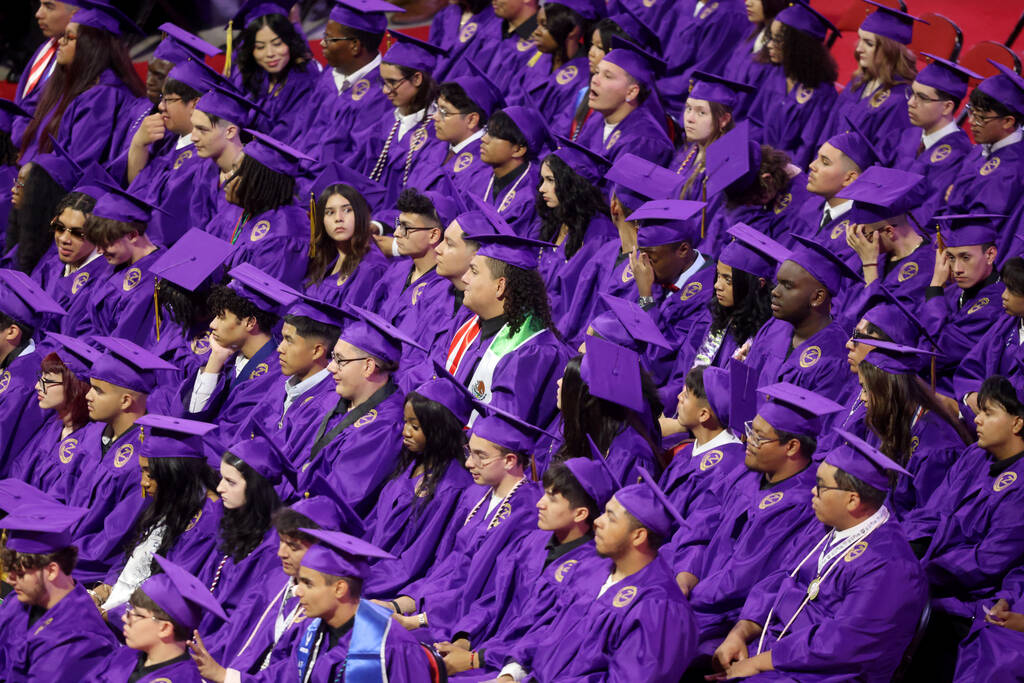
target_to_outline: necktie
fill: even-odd
[[[923,152],[925,148],[925,144],[923,139],[922,139],[918,146],[917,151],[915,156],[919,156]]]
[[[823,215],[819,228],[822,229],[832,221],[832,217],[829,209],[826,208]]]
[[[454,149],[450,146],[449,147],[446,156],[444,160],[444,164],[447,164],[452,158],[455,154],[455,153]]]

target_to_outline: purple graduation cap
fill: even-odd
[[[156,372],[163,370],[177,370],[175,366],[129,340],[106,336],[95,336],[92,340],[106,351],[94,363],[89,375],[90,379],[107,382],[116,386],[146,394],[151,393],[157,386]]]
[[[644,482],[626,486],[620,489],[614,494],[614,498],[635,518],[645,527],[663,539],[667,539],[671,536],[674,525],[682,526],[684,522],[680,514],[657,484],[655,479],[643,466],[637,466]]]
[[[425,351],[416,341],[375,313],[352,304],[347,312],[355,318],[355,322],[345,325],[340,336],[340,339],[373,356],[382,360],[397,363],[401,357],[402,343]]]
[[[207,56],[211,57],[221,54],[221,50],[213,45],[172,23],[163,23],[158,28],[166,34],[154,51],[153,58],[160,59],[176,64],[191,58],[202,61]]]
[[[593,318],[590,326],[596,335],[613,343],[638,351],[635,347],[635,342],[650,344],[666,349],[673,348],[650,316],[635,302],[613,296],[606,293],[599,293],[601,300],[609,310]]]
[[[249,263],[240,263],[229,271],[229,275],[233,278],[228,287],[263,311],[278,313],[297,301],[300,296],[298,292]]]
[[[566,163],[572,170],[592,184],[597,185],[611,167],[611,161],[605,157],[560,135],[554,135],[558,147],[552,154]]]
[[[24,505],[40,502],[60,505],[58,500],[47,493],[17,478],[0,479],[0,509],[8,513],[12,513]],[[2,528],[2,521],[0,521],[0,528]]]
[[[867,16],[860,26],[861,30],[888,38],[904,45],[909,45],[912,39],[914,22],[919,22],[927,25],[927,22],[907,13],[881,4],[872,0],[862,0],[877,8],[873,13]]]
[[[655,32],[635,14],[634,10],[625,3],[617,3],[618,14],[611,15],[610,19],[624,31],[632,42],[643,47],[653,54],[662,54],[661,41]]]
[[[889,471],[911,476],[909,472],[881,452],[858,437],[846,431],[837,428],[833,431],[842,438],[842,443],[827,454],[824,461],[869,485],[884,492],[890,488]]]
[[[0,521],[0,527],[6,531],[5,547],[16,552],[34,554],[44,554],[56,552],[74,545],[73,530],[75,526],[88,511],[84,508],[70,507],[55,501],[46,493],[29,500],[25,500]]]
[[[466,207],[461,193],[446,173],[438,178],[438,188],[422,192],[431,202],[439,219],[442,231],[461,213],[465,211]]]
[[[240,26],[247,26],[252,22],[262,17],[277,14],[288,18],[294,0],[246,0],[241,6],[232,20],[233,24]]]
[[[191,631],[197,629],[206,614],[211,613],[224,621],[228,618],[222,607],[206,585],[184,569],[162,556],[154,553],[153,558],[164,572],[151,576],[140,584],[140,589],[170,617],[174,623]]]
[[[60,345],[55,351],[65,365],[77,378],[86,378],[93,365],[101,356],[100,352],[79,338],[67,336],[59,333],[52,332],[47,334],[47,342],[55,342]]]
[[[637,81],[650,89],[653,86],[657,77],[665,71],[666,65],[663,60],[636,44],[620,36],[613,36],[611,42],[611,50],[605,56],[603,60],[620,67]]]
[[[680,195],[685,179],[668,169],[630,153],[626,153],[617,159],[605,176],[605,180],[612,184],[612,192],[628,211],[634,210],[646,201],[654,199],[677,199]]]
[[[543,152],[548,148],[550,140],[550,134],[544,122],[544,118],[540,111],[532,106],[510,106],[502,110],[513,122],[527,140],[528,155],[532,158],[539,158]]]
[[[469,68],[471,75],[458,76],[446,82],[460,86],[467,97],[484,111],[485,116],[489,118],[493,112],[504,105],[504,98],[501,92],[483,70],[470,59],[463,60]]]
[[[821,416],[842,411],[843,406],[817,393],[788,382],[780,382],[758,388],[757,392],[760,398],[757,414],[777,431],[815,437],[821,432]]]
[[[119,37],[125,34],[145,35],[144,31],[133,21],[119,9],[110,4],[96,0],[77,0],[72,3],[80,7],[73,17],[73,21],[78,24],[102,30]]]
[[[473,398],[466,387],[453,376],[440,364],[435,360],[433,360],[433,377],[418,386],[412,391],[443,406],[451,412],[462,425],[467,425],[475,407]]]
[[[885,284],[879,283],[877,292],[885,303],[874,308],[884,309],[876,315],[873,309],[861,317],[875,324],[893,339],[896,343],[908,346],[914,346],[918,344],[918,340],[923,336],[934,345],[939,345],[936,337],[930,333],[926,327],[904,301],[900,300]]]
[[[588,21],[592,22],[607,16],[607,9],[605,2],[597,0],[547,0],[541,5],[550,4],[560,4],[572,10]]]
[[[464,233],[464,237],[468,239],[475,239],[482,236],[501,235],[515,235],[511,227],[505,219],[490,203],[478,196],[470,195],[468,210],[456,216],[456,220]]]
[[[854,200],[854,206],[849,220],[858,223],[868,225],[888,220],[905,214],[919,204],[924,186],[924,176],[912,172],[879,166],[872,166],[861,173],[855,181],[838,192],[836,197]]]
[[[730,359],[726,368],[729,374],[730,401],[728,426],[735,434],[742,435],[744,431],[744,423],[755,418],[757,411],[757,388],[759,373],[757,368],[740,361]]]
[[[688,98],[699,100],[704,100],[718,103],[731,110],[735,108],[744,94],[754,93],[756,89],[752,86],[724,78],[720,76],[700,71],[694,71],[691,78]]]
[[[239,434],[251,434],[250,438],[244,438],[231,445],[225,450],[241,460],[271,484],[276,485],[280,482],[288,467],[287,461],[274,437],[266,433],[262,424],[259,420],[250,418],[245,428],[239,430]]]
[[[159,414],[146,414],[134,422],[141,427],[140,438],[141,448],[139,457],[156,458],[205,458],[202,437],[218,426],[214,424]]]
[[[992,60],[988,60],[1000,73],[985,79],[978,85],[978,89],[1002,104],[1017,114],[1024,115],[1024,79],[1011,69]]]
[[[117,182],[109,174],[105,169],[96,162],[92,162],[91,164],[85,167],[81,176],[72,191],[86,194],[95,199],[97,199],[107,192],[106,188],[110,186],[117,186]]]
[[[836,134],[826,142],[839,150],[854,162],[861,171],[865,171],[879,162],[883,158],[878,150],[860,130],[854,122],[847,118],[847,124],[851,130]]]
[[[65,315],[66,311],[36,282],[23,272],[9,269],[0,269],[0,311],[16,321],[32,328],[39,328],[46,315]]]
[[[630,215],[630,221],[642,221],[643,225],[638,229],[638,247],[653,247],[684,242],[694,245],[701,239],[701,225],[698,218],[706,205],[705,202],[674,199],[648,201]]]
[[[222,83],[214,83],[207,93],[202,95],[196,105],[196,109],[209,115],[214,116],[239,126],[245,127],[250,125],[255,115],[261,111],[259,107],[245,96],[237,92],[231,87]]]
[[[860,276],[854,271],[839,257],[826,247],[800,235],[791,234],[792,238],[798,243],[786,260],[793,262],[800,266],[827,289],[831,296],[835,296],[839,293],[843,277],[857,282]]]
[[[100,181],[98,185],[104,190],[104,194],[98,197],[92,212],[93,216],[126,223],[136,222],[145,224],[151,220],[153,212],[157,211],[167,214],[164,210],[115,185],[108,185]]]
[[[10,134],[15,118],[32,118],[30,114],[21,107],[10,100],[0,98],[0,131]]]
[[[982,245],[996,242],[998,235],[995,223],[1005,218],[1003,214],[942,214],[934,216],[934,220],[941,224],[940,234],[943,244],[947,247],[958,247]]]
[[[908,374],[915,375],[923,371],[928,365],[932,356],[938,356],[937,352],[906,345],[880,340],[872,340],[868,343],[873,347],[866,356],[865,360],[876,367],[890,374]]]
[[[200,59],[190,58],[177,62],[168,74],[168,79],[181,82],[200,93],[206,92],[217,86],[225,87],[229,83],[219,74],[207,65]]]
[[[321,300],[301,293],[300,298],[287,309],[287,315],[306,318],[321,324],[341,328],[345,322],[346,314],[339,308]]]
[[[512,234],[497,233],[484,235],[480,234],[465,235],[470,239],[482,243],[476,254],[499,260],[513,266],[526,270],[535,270],[539,264],[539,249],[546,247],[554,248],[553,244]]]
[[[357,537],[338,531],[318,529],[300,528],[299,530],[317,539],[318,542],[307,550],[301,562],[301,566],[332,576],[364,579],[369,575],[370,567],[367,558],[384,559],[396,559],[393,555]]]
[[[480,415],[473,423],[471,435],[503,447],[513,452],[528,454],[532,452],[538,439],[543,435],[558,438],[544,429],[528,423],[508,412],[494,406],[476,401],[475,406]]]
[[[984,77],[960,65],[948,60],[923,51],[921,55],[931,61],[917,74],[915,80],[920,84],[934,88],[938,91],[960,99],[966,96],[970,79],[981,81]]]
[[[43,168],[51,178],[67,192],[71,192],[83,175],[83,170],[71,157],[63,146],[51,136],[53,152],[42,154],[33,159],[33,163]]]
[[[596,503],[599,510],[603,510],[605,506],[620,486],[613,476],[602,455],[588,434],[587,438],[591,446],[592,458],[575,457],[567,459],[563,462],[583,489]]]
[[[314,199],[318,199],[324,190],[333,184],[346,184],[351,186],[361,194],[372,212],[379,208],[388,190],[383,185],[356,171],[346,164],[335,160],[328,163],[320,174],[313,182],[311,189]]]
[[[820,13],[808,4],[800,0],[796,0],[776,15],[774,19],[789,27],[800,31],[823,42],[830,32],[838,37],[841,33],[839,29]]]
[[[199,228],[190,228],[172,247],[165,251],[150,267],[150,272],[189,291],[195,292],[208,280],[220,280],[214,276],[227,260],[233,248],[229,243],[214,236]]]
[[[252,129],[245,129],[246,132],[252,136],[252,140],[244,146],[245,154],[259,162],[272,171],[294,177],[303,175],[308,164],[314,161],[310,156],[276,139]]]
[[[709,198],[730,190],[743,190],[756,181],[761,163],[761,146],[751,139],[748,121],[741,121],[730,131],[708,146],[706,153],[706,165],[707,175],[706,190]]]
[[[723,247],[719,262],[752,275],[769,280],[774,277],[778,264],[790,257],[791,253],[787,248],[761,232],[743,223],[737,223],[726,231],[735,239]]]
[[[341,531],[359,536],[363,535],[365,530],[362,519],[356,513],[339,495],[337,491],[322,474],[317,474],[310,483],[303,499],[290,506],[294,510],[304,515],[322,529],[333,531]],[[293,474],[294,470],[288,472],[289,477]]]
[[[431,43],[394,30],[388,32],[396,41],[382,57],[382,62],[423,72],[430,73],[436,68],[437,58],[446,54],[445,49]]]
[[[725,369],[712,366],[705,366],[702,376],[705,392],[709,406],[721,425],[726,426],[730,425],[730,410],[732,401],[731,382],[730,373]]]
[[[404,9],[384,0],[334,0],[328,19],[341,25],[349,28],[374,34],[382,34],[386,31],[388,23],[387,12],[405,12]]]
[[[640,357],[636,352],[599,337],[591,337],[587,340],[586,352],[583,356],[580,368],[581,377],[586,382],[591,395],[621,406],[642,415],[646,412],[641,380]]]

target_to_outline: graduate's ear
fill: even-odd
[[[480,114],[477,112],[473,112],[465,115],[465,119],[466,125],[470,128],[475,131],[481,127],[480,120]]]
[[[495,282],[495,292],[497,300],[502,300],[505,295],[507,281],[505,277],[498,277]]]
[[[230,140],[237,140],[239,132],[239,127],[234,124],[227,124],[224,129],[224,135],[225,139]]]
[[[708,404],[702,402],[702,404],[698,412],[698,419],[702,425],[706,424],[717,418]]]
[[[814,290],[811,296],[810,303],[812,307],[819,307],[825,305],[828,300],[828,292],[824,287],[818,286]]]
[[[44,579],[47,583],[52,583],[56,582],[61,573],[61,570],[57,562],[53,561],[44,566],[42,570]]]
[[[997,248],[994,246],[990,246],[983,251],[983,256],[987,264],[991,265],[995,262],[997,254]]]
[[[312,350],[312,360],[315,362],[323,358],[327,358],[328,354],[328,351],[325,345],[321,343],[314,343]]]
[[[519,145],[513,145],[511,155],[513,158],[517,158],[521,159],[524,158],[528,151],[527,147]]]
[[[573,522],[577,524],[587,522],[590,512],[588,508],[585,507],[573,508]],[[588,521],[592,524],[593,520]]]
[[[254,316],[249,316],[241,321],[247,332],[251,334],[255,332],[258,328],[258,322]]]
[[[339,579],[334,582],[333,589],[333,595],[339,602],[344,600],[350,594],[350,588],[348,583],[343,580]]]
[[[684,260],[689,254],[692,249],[692,245],[689,243],[684,241],[679,244],[675,251],[676,256]]]
[[[409,80],[412,85],[417,88],[421,86],[423,82],[423,76],[422,72],[416,71],[413,75]]]
[[[169,642],[176,641],[174,625],[172,622],[165,620],[161,620],[157,622],[158,624],[157,637],[162,641]]]
[[[640,94],[640,85],[634,81],[627,87],[625,96],[626,102],[632,103],[638,99]]]

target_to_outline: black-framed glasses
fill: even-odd
[[[909,89],[905,91],[905,96],[908,102],[914,99],[923,103],[933,103],[942,101],[944,99],[940,97],[935,97],[935,98],[927,96],[913,89]]]
[[[850,342],[851,340],[854,344],[863,343],[869,343],[872,341],[881,341],[876,338],[870,335],[865,333],[858,330],[854,330],[850,337]]]
[[[755,448],[759,448],[763,445],[774,442],[782,443],[779,438],[770,439],[762,437],[753,428],[751,419],[744,422],[744,432],[746,437],[747,443]]]
[[[832,490],[852,492],[848,489],[843,487],[835,486],[830,486],[818,483],[814,487],[815,495],[820,497],[822,491]]]
[[[392,79],[383,79],[382,83],[384,90],[391,92],[395,91],[399,88],[401,84],[409,80],[409,79],[404,77],[396,80]]]
[[[985,115],[979,114],[975,108],[972,105],[968,104],[965,108],[970,120],[985,124],[992,120],[1006,118],[1005,116],[996,114],[992,115]]]
[[[58,220],[51,221],[51,228],[56,235],[60,235],[67,232],[71,237],[82,240],[86,239],[83,228],[71,227],[66,226]]]
[[[183,97],[171,95],[170,96],[161,94],[159,100],[159,101],[164,102],[169,104],[183,101]]]
[[[440,228],[440,225],[426,226],[418,226],[412,225],[400,220],[396,220],[395,225],[395,234],[398,235],[399,233],[406,234],[410,234],[417,231],[431,230]]]
[[[348,36],[342,37],[331,37],[325,36],[321,38],[321,43],[330,46],[332,43],[340,41],[355,41],[359,39],[357,38]]]
[[[130,608],[124,612],[126,622],[130,625],[140,620],[147,619],[151,619],[154,621],[170,621],[170,620],[150,615],[140,614],[136,608]]]
[[[336,353],[332,352],[331,357],[332,361],[337,365],[341,367],[350,362],[367,359],[368,357],[345,358]]]
[[[44,394],[48,391],[49,387],[54,386],[62,385],[64,381],[60,380],[51,380],[46,378],[42,375],[37,376],[37,383],[42,389]]]
[[[773,43],[778,44],[782,44],[784,40],[785,36],[783,33],[773,33],[769,31],[765,33],[764,44]]]

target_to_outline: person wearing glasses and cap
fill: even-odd
[[[600,680],[641,680],[659,683],[677,682],[696,654],[697,627],[692,610],[673,580],[671,568],[661,550],[681,518],[649,473],[644,470],[642,483],[628,485],[615,492],[594,524],[595,550],[603,560],[603,584],[587,581],[573,599],[564,602],[550,624],[533,630],[522,638],[502,667],[497,681],[596,679]]]
[[[17,480],[0,481],[2,507],[7,514],[0,522],[5,534],[4,546],[0,551],[0,569],[14,590],[0,605],[0,678],[7,681],[36,679],[66,683],[83,680],[84,675],[103,660],[118,643],[101,617],[82,582],[71,578],[78,554],[73,532],[76,523],[86,511],[80,508],[66,507],[47,495]]]
[[[900,526],[884,504],[891,475],[908,473],[885,455],[851,434],[838,432],[843,442],[816,467],[811,506],[814,515],[827,529],[827,534],[818,523],[806,532],[790,562],[772,572],[752,589],[739,614],[739,620],[714,654],[715,667],[731,679],[750,677],[764,671],[776,671],[774,677],[807,680],[829,677],[870,681],[889,681],[910,644],[928,600],[927,582]],[[918,648],[914,662],[927,655]]]
[[[978,436],[977,443],[965,448],[926,505],[910,512],[902,521],[907,537],[919,558],[930,586],[933,610],[929,624],[908,674],[916,680],[948,680],[953,669],[957,643],[966,635],[980,607],[991,607],[1007,574],[1018,566],[1024,551],[1024,525],[1019,512],[1024,501],[1024,489],[1019,482],[1024,474],[1024,389],[998,374],[983,381],[978,394],[979,411],[974,420]]]

